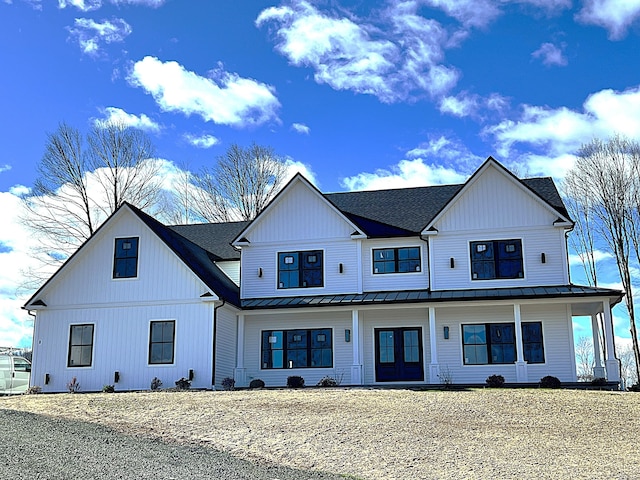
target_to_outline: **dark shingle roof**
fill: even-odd
[[[378,223],[402,229],[416,234],[422,231],[458,192],[465,185],[448,185],[369,191],[336,193],[325,194],[325,198],[332,202],[335,206],[349,216],[354,215],[372,220]],[[558,211],[561,215],[567,216],[566,209],[552,179],[549,177],[524,179],[522,183]],[[357,221],[352,220],[372,236],[379,236],[367,231],[366,225],[360,225]]]
[[[250,223],[247,221],[240,221],[238,222],[180,225],[169,226],[170,229],[215,255],[216,260],[240,260],[240,252],[231,246],[231,241]]]
[[[128,205],[131,209],[198,277],[218,296],[234,305],[239,306],[239,289],[213,261],[218,260],[215,255],[171,229],[135,207]]]

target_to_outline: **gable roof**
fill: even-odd
[[[241,230],[243,230],[251,222],[247,221],[238,221],[236,222],[214,223],[179,225],[174,225],[167,227],[175,232],[208,251],[214,256],[216,260],[240,260],[240,252],[236,248],[232,247],[231,243]]]
[[[239,289],[215,263],[219,256],[208,251],[155,219],[132,205],[124,202],[98,229],[95,233],[68,258],[65,262],[31,297],[22,308],[27,308],[38,305],[38,297],[41,293],[67,266],[91,241],[122,209],[128,209],[134,214],[163,241],[202,282],[214,293],[220,298],[234,305],[239,307]]]

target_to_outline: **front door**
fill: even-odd
[[[422,340],[422,327],[409,327],[407,328],[387,328],[375,329],[376,381],[380,382],[403,381],[424,381],[424,374]]]

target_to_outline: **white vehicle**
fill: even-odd
[[[31,363],[25,358],[16,356],[0,355],[0,395],[16,394],[25,393],[29,387],[29,383],[31,370]]]

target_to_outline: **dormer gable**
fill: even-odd
[[[551,179],[530,179],[523,182],[492,157],[489,157],[422,230],[422,236],[431,236],[442,230],[470,230],[484,228],[496,228],[533,225],[547,225],[562,228],[571,228],[573,223],[566,213],[564,207],[555,206],[545,199],[530,186],[534,180],[542,186],[554,187]]]
[[[292,179],[254,220],[236,236],[231,245],[238,247],[259,243],[302,241],[311,239],[316,240],[326,238],[357,238],[366,237],[363,231],[334,205],[314,186],[299,172]]]

